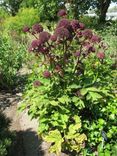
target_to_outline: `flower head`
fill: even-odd
[[[33,86],[36,87],[41,86],[41,82],[39,80],[35,80],[33,83]]]
[[[50,50],[46,47],[40,46],[38,49],[39,52],[44,53],[44,54],[48,52]]]
[[[74,31],[76,31],[79,27],[79,21],[77,20],[72,20],[71,23],[71,25]]]
[[[66,10],[62,9],[57,13],[57,16],[62,17],[67,15],[67,14]]]
[[[39,38],[40,42],[43,43],[47,42],[49,39],[51,35],[49,35],[51,34],[45,31],[41,32],[40,31]]]
[[[69,33],[68,29],[61,27],[59,28],[57,28],[55,32],[56,35],[58,39],[69,39],[70,37],[70,31]]]
[[[26,25],[23,29],[23,33],[24,31],[25,33],[30,31],[30,28],[27,26]]]
[[[54,34],[55,35],[51,35],[50,40],[54,42],[57,40],[57,36]]]
[[[43,27],[39,24],[35,24],[34,26],[33,24],[32,31],[34,33],[39,33],[43,31]]]
[[[99,59],[104,59],[105,57],[105,56],[104,52],[99,52],[98,51],[97,56]]]
[[[82,32],[82,33],[85,38],[91,38],[92,36],[93,35],[91,30],[89,29],[87,29]]]
[[[93,43],[97,43],[98,41],[98,44],[101,40],[101,38],[99,36],[95,35],[93,35],[91,39],[91,40]]]
[[[83,36],[83,33],[80,31],[77,32],[77,37],[80,38]]]
[[[90,44],[85,46],[88,52],[95,52],[95,48],[91,45]]]
[[[79,57],[80,55],[80,51],[76,51],[74,54],[74,56]]]
[[[39,45],[39,40],[33,40],[31,44],[31,47],[34,49],[38,47]]]
[[[84,30],[85,26],[83,23],[79,23],[79,28],[82,30]]]
[[[71,26],[70,25],[70,21],[68,19],[65,18],[61,19],[58,23],[57,28],[60,28],[61,27],[69,29]]]
[[[51,73],[50,72],[46,70],[46,71],[43,72],[43,76],[46,78],[50,78],[51,77]]]

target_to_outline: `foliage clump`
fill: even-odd
[[[6,38],[5,37],[1,37],[0,42],[0,88],[5,89],[9,89],[17,87],[15,86],[17,82],[17,74],[19,70],[22,66],[22,65],[26,60],[26,56],[27,56],[25,48],[26,47],[17,43],[16,45]]]
[[[10,122],[8,118],[7,119],[1,111],[0,112],[0,156],[4,156],[8,155],[8,153],[12,144],[12,143],[14,139],[14,134],[9,131]]]

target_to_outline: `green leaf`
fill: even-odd
[[[45,141],[50,142],[48,143],[52,143],[52,144],[50,148],[50,152],[53,153],[55,152],[58,156],[61,152],[61,145],[63,141],[62,137],[59,131],[57,130],[52,130],[54,131],[50,131],[48,135],[44,137],[43,137]]]
[[[27,106],[26,103],[20,103],[22,104],[18,107],[18,111],[21,112],[25,110]]]
[[[75,114],[73,118],[75,121],[75,123],[81,123],[80,117],[76,115]]]
[[[99,124],[102,125],[105,123],[105,120],[101,119],[98,119]]]
[[[53,101],[55,100],[51,101],[50,100],[50,104],[54,106],[56,106],[60,103],[57,101]]]
[[[73,95],[72,100],[74,103],[78,103],[79,99],[77,96],[74,96]]]
[[[99,99],[103,98],[99,93],[95,92],[89,92],[90,96],[91,96],[93,101],[95,101]]]
[[[75,139],[78,144],[82,144],[86,139],[87,141],[87,138],[85,134],[80,134],[79,136],[75,138]]]
[[[39,134],[43,133],[44,131],[48,130],[49,126],[46,124],[43,123],[39,124],[39,129],[38,127]]]
[[[62,142],[62,137],[59,131],[57,130],[52,130],[54,131],[50,131],[48,135],[44,137],[44,140],[48,142],[53,143],[60,141]]]
[[[76,84],[73,84],[68,87],[71,89],[77,89],[81,87],[82,86],[80,86]]]
[[[117,152],[117,144],[113,146],[112,151],[112,156],[116,156]]]
[[[61,96],[63,97],[58,98],[58,101],[62,103],[62,104],[66,104],[64,103],[68,104],[70,101],[71,103],[71,99],[66,95]]]
[[[100,92],[100,89],[94,87],[90,87],[86,89],[89,91],[96,92]]]
[[[110,151],[108,150],[103,151],[105,152],[105,156],[111,156],[110,153]]]
[[[80,90],[80,92],[82,96],[86,95],[88,91],[87,88],[84,88]]]

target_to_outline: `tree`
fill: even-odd
[[[117,2],[117,0],[66,0],[66,3],[69,3],[73,13],[74,17],[74,18],[78,18],[79,15],[86,13],[89,8],[95,8],[96,10],[96,12],[99,18],[99,22],[102,23],[100,22],[105,22],[106,16],[107,11],[112,1],[113,2]]]
[[[27,7],[28,8],[32,7],[36,8],[38,5],[39,0],[23,0],[20,6],[23,7]]]
[[[99,23],[104,23],[106,19],[106,14],[111,3],[113,2],[117,3],[117,0],[98,0],[94,2],[95,4],[96,9],[97,7],[97,14],[99,18]]]
[[[101,23],[105,22],[106,16],[106,14],[111,2],[111,0],[98,0],[97,7],[98,11],[97,9],[99,16],[99,23]]]
[[[77,18],[75,19],[79,18],[79,15],[86,13],[88,9],[89,9],[92,4],[93,6],[92,0],[91,1],[89,0],[66,0],[65,3],[69,3],[71,11],[73,14],[73,18]]]
[[[11,12],[9,13],[13,16],[15,16],[18,11],[20,7],[20,5],[23,0],[2,0],[0,4],[3,8],[4,8],[9,12]]]
[[[58,0],[39,0],[38,3],[38,7],[40,19],[43,21],[44,20],[51,20],[49,21],[54,20],[58,17],[56,16],[58,11],[63,5],[62,1],[63,2],[64,1]]]

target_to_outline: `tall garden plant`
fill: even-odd
[[[116,103],[115,96],[113,92],[113,72],[110,67],[112,62],[108,60],[105,52],[107,48],[103,42],[100,37],[95,34],[90,30],[85,28],[84,24],[76,20],[67,20],[67,14],[65,10],[60,10],[58,14],[60,19],[52,35],[43,29],[42,25],[36,23],[32,28],[26,27],[22,30],[33,35],[35,39],[32,42],[29,48],[30,55],[33,52],[37,57],[37,64],[36,62],[33,68],[33,71],[29,79],[31,83],[28,85],[27,90],[24,95],[24,99],[20,109],[24,109],[28,108],[29,115],[33,118],[37,118],[39,122],[39,127],[38,131],[43,140],[51,143],[50,151],[57,154],[57,155],[61,155],[61,151],[66,151],[78,153],[82,151],[82,149],[86,147],[91,151],[95,151],[97,145],[101,143],[103,140],[102,132],[106,133],[107,136],[113,144],[115,143],[114,136],[117,131],[115,126],[115,122],[116,110],[115,111]]]

